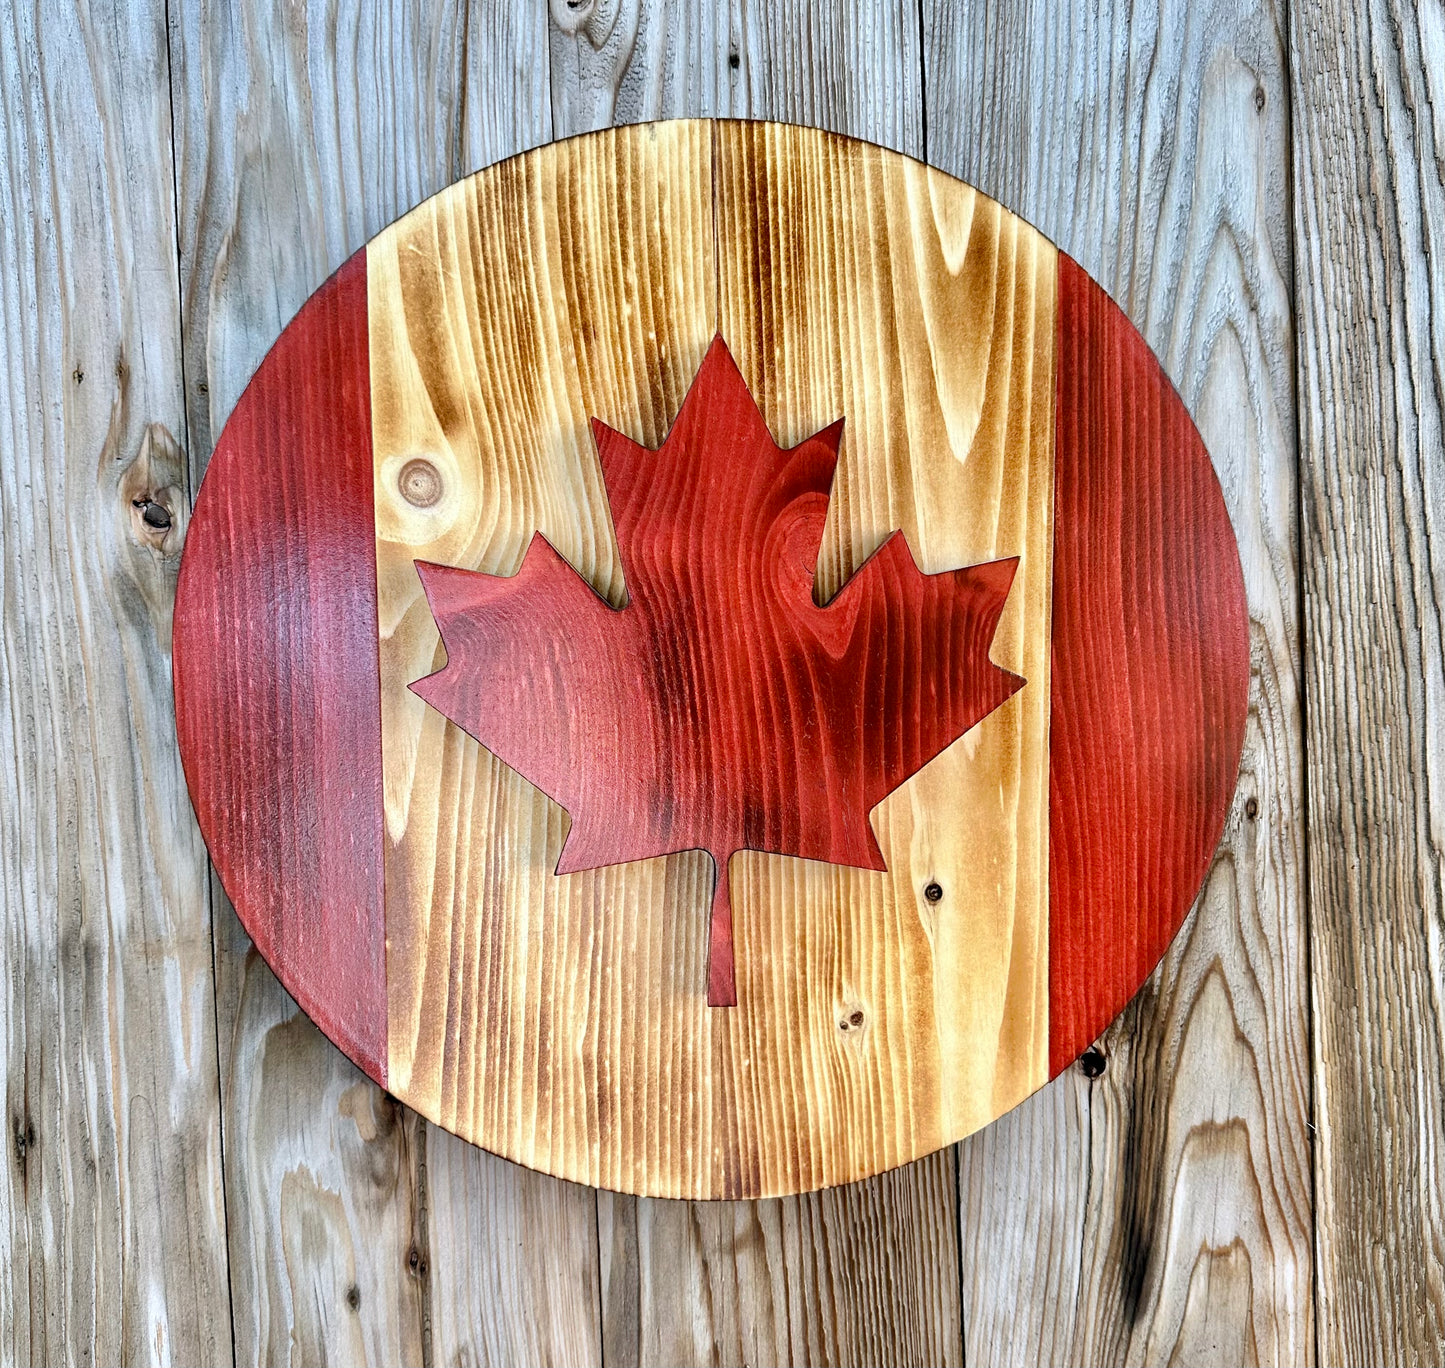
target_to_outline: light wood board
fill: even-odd
[[[0,652],[0,1072],[0,1361],[11,1363],[227,1362],[231,1353],[207,870],[175,748],[170,682],[171,606],[186,514],[171,141],[163,5],[136,4],[122,22],[80,6],[7,7],[0,19],[0,586],[4,636]],[[163,507],[169,528],[148,527],[135,499]]]
[[[404,1100],[493,1151],[578,1181],[659,1195],[750,1195],[834,1185],[928,1153],[1012,1106],[1046,1077],[1048,614],[1051,555],[1055,252],[1037,234],[963,185],[881,149],[788,127],[695,122],[619,130],[494,168],[423,206],[368,247],[385,778],[390,1086]],[[406,687],[444,661],[415,560],[511,574],[538,529],[614,604],[621,601],[620,570],[587,419],[594,416],[650,447],[659,446],[713,334],[727,337],[779,443],[792,445],[847,413],[819,581],[829,593],[896,528],[903,528],[925,572],[1017,555],[1021,566],[991,655],[1029,681],[1022,692],[885,801],[875,814],[887,876],[746,853],[733,862],[741,1010],[715,1013],[686,985],[705,981],[707,861],[690,854],[553,878],[565,816]],[[439,488],[410,499],[405,471],[428,461]],[[946,907],[923,897],[930,881],[948,889]],[[768,291],[753,291],[764,261],[775,262]]]
[[[1445,448],[1445,181],[1445,15],[1438,4],[1376,3],[1322,4],[1291,13],[1289,35],[1296,136],[1293,153],[1304,550],[1311,932],[1320,1358],[1323,1362],[1439,1363],[1445,1355],[1445,1050],[1441,950],[1445,913],[1440,881],[1442,739],[1441,545]]]
[[[550,1179],[515,1168],[431,1128],[372,1085],[302,1016],[255,952],[217,884],[217,997],[225,1107],[227,1207],[237,1362],[364,1362],[378,1365],[431,1360],[596,1362],[598,1354],[594,1201]],[[413,204],[481,163],[545,139],[549,128],[543,67],[544,15],[529,29],[508,6],[441,6],[422,18],[410,4],[343,9],[331,23],[293,24],[279,7],[204,5],[176,9],[171,32],[180,202],[183,325],[194,489],[214,441],[256,365],[305,298],[360,244]],[[513,1255],[525,1219],[592,1258],[554,1266],[549,1240],[528,1259]],[[493,1289],[484,1309],[474,1298],[479,1285]],[[498,71],[516,74],[504,97]]]
[[[1241,779],[1221,851],[1192,918],[1148,987],[1100,1044],[1105,1071],[1093,1081],[1076,1067],[960,1151],[960,1221],[967,1356],[975,1362],[1309,1362],[1314,1352],[1307,966],[1303,909],[1304,845],[1288,173],[1288,90],[1281,16],[1268,6],[1229,3],[1155,9],[1006,6],[989,13],[937,3],[925,7],[930,159],[1015,206],[1111,290],[1160,356],[1194,415],[1217,466],[1240,544],[1250,608],[1253,679]]]

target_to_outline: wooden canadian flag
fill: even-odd
[[[1250,636],[1239,554],[1212,464],[1184,404],[1128,319],[1072,260],[971,188],[884,150],[807,129],[698,121],[614,131],[538,150],[459,183],[384,232],[319,289],[277,341],[224,427],[189,525],[174,622],[177,727],[195,809],[224,886],[258,948],[305,1011],[369,1076],[426,1115],[485,1147],[567,1178],[661,1196],[762,1196],[850,1180],[916,1157],[985,1124],[1074,1060],[1126,1004],[1167,947],[1205,878],[1233,799],[1248,703]]]

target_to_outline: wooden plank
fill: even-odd
[[[553,116],[550,99],[549,62],[549,26],[543,5],[517,5],[511,0],[466,0],[465,64],[463,68],[458,173],[467,174],[551,140]]]
[[[598,1194],[603,1252],[603,1320],[607,1361],[664,1364],[764,1361],[958,1363],[961,1359],[956,1246],[937,1233],[939,1204],[955,1200],[953,1155],[944,1151],[889,1177],[815,1197],[741,1205],[683,1206]],[[618,5],[619,22],[610,30],[600,15],[610,7],[593,2],[553,8],[551,80],[557,138],[620,119],[719,114],[819,124],[919,155],[923,152],[918,25],[912,4],[765,6],[763,19],[753,10],[679,4],[642,10],[641,2]],[[771,1246],[782,1253],[760,1258],[756,1233],[762,1221],[797,1230],[800,1219],[816,1236],[805,1250]],[[697,1301],[701,1264],[734,1295]],[[869,1306],[872,1353],[864,1353],[847,1327],[857,1325]],[[882,1241],[874,1216],[885,1191],[896,1216]],[[831,42],[815,43],[813,32],[828,32]],[[863,1288],[879,1288],[871,1307]]]
[[[424,1318],[433,1283],[426,1258],[425,1197],[419,1174],[425,1127],[343,1058],[286,994],[239,928],[217,948],[219,989],[238,998],[222,1028],[226,1069],[226,1188],[237,1363],[310,1364],[324,1362],[396,1364],[422,1362]],[[217,909],[234,918],[218,897]]]
[[[271,349],[224,427],[191,517],[175,603],[174,673],[177,732],[196,815],[222,882],[259,950],[306,1013],[380,1086],[386,1086],[386,970],[375,561],[372,552],[372,453],[365,252],[356,254],[310,299]]]
[[[0,918],[4,947],[0,994],[5,1142],[0,1159],[0,1357],[6,1363],[230,1362],[207,868],[175,754],[169,680],[170,606],[186,511],[174,207],[163,5],[147,3],[108,13],[57,4],[6,7],[0,18],[0,328],[0,595],[5,607],[0,664]]]
[[[1056,255],[1031,231],[949,178],[860,142],[785,127],[677,123],[594,135],[486,172],[430,201],[369,246],[386,802],[391,1087],[404,1101],[494,1151],[566,1177],[652,1195],[766,1195],[849,1180],[930,1152],[1010,1107],[1047,1076],[1045,849]],[[829,799],[811,815],[779,815],[806,792],[792,776],[725,791],[759,815],[758,846],[732,863],[742,981],[738,1013],[709,1011],[702,991],[711,864],[673,848],[729,854],[744,827],[719,826],[683,785],[689,741],[669,745],[666,793],[619,818],[616,765],[645,786],[653,725],[644,693],[601,676],[618,642],[624,679],[659,652],[631,632],[670,631],[667,604],[707,600],[710,624],[746,605],[689,568],[687,595],[654,594],[662,552],[633,559],[623,610],[615,536],[626,556],[671,489],[699,491],[700,481],[626,482],[641,458],[623,426],[655,449],[670,426],[680,450],[721,470],[684,393],[723,366],[760,442],[777,451],[716,330],[734,338],[768,423],[786,435],[825,543],[819,591],[830,598],[847,573],[837,610],[812,608],[815,543],[796,570],[815,631],[851,620],[873,575],[920,585],[919,612],[948,586],[981,624],[977,650],[982,692],[955,685],[958,718],[932,708],[850,781],[859,796],[850,827]],[[589,673],[579,697],[551,701],[532,661],[539,651]],[[616,758],[580,777],[559,746],[621,735]],[[730,564],[752,575],[767,562],[739,528],[717,532]],[[850,675],[845,639],[829,632],[826,648],[799,675],[821,690],[826,660]],[[911,713],[904,671],[863,714]],[[709,445],[727,429],[719,401],[700,400]],[[748,758],[737,718],[723,726],[730,765]],[[798,724],[805,772],[856,763],[809,753]],[[501,624],[522,652],[490,656]],[[702,506],[727,513],[718,480]],[[969,744],[939,750],[978,717]],[[683,456],[646,460],[681,472]]]
[[[1049,1022],[1051,1075],[1069,1066],[1127,1005],[1178,931],[1212,863],[1234,798],[1247,712],[1250,668],[1247,610],[1239,553],[1208,452],[1162,367],[1116,304],[1070,257],[1059,255],[1057,393],[1055,452],[1049,790]]]
[[[933,1083],[913,1086],[909,1119],[917,1154],[964,1135],[1011,1107],[1047,1078],[1047,734],[1050,681],[1056,253],[1027,226],[958,182],[858,142],[778,126],[719,126],[720,331],[735,341],[744,374],[781,439],[793,441],[826,415],[845,414],[841,454],[818,573],[819,594],[830,595],[899,527],[926,572],[1019,556],[1017,573],[991,658],[1028,683],[978,728],[879,806],[875,819],[890,883],[849,877],[847,903],[881,947],[918,937],[916,958],[905,948],[898,979],[916,986],[891,1019],[909,1031],[911,1067],[933,1072]],[[982,926],[968,911],[981,906],[997,913]],[[848,975],[866,997],[870,975]],[[923,894],[932,882],[943,896],[931,904]]]
[[[963,1363],[957,1304],[954,1168],[951,1152],[844,1188],[786,1200],[692,1203],[601,1194],[599,1206],[604,1298],[605,1362],[619,1364],[894,1364],[944,1367]]]
[[[604,1362],[599,1332],[599,1262],[596,1234],[597,1192],[531,1172],[481,1151],[435,1126],[426,1127],[427,1229],[432,1249],[445,1251],[446,1268],[432,1300],[431,1363],[492,1365],[501,1368],[522,1364],[590,1365]]]
[[[1292,5],[1290,16],[1304,547],[1313,1030],[1316,1107],[1320,1358],[1327,1363],[1440,1363],[1445,1356],[1445,1210],[1445,1020],[1442,1016],[1440,941],[1444,912],[1439,877],[1442,663],[1440,618],[1442,441],[1445,437],[1445,182],[1445,20],[1440,5],[1374,2]]]
[[[918,13],[914,4],[883,0],[863,4],[691,3],[687,0],[568,0],[552,6],[549,38],[554,136],[559,138],[612,124],[698,116],[756,118],[798,123],[861,137],[918,157],[923,152]]]
[[[603,594],[620,595],[621,580],[588,418],[641,426],[640,437],[659,444],[712,335],[710,142],[706,125],[674,125],[622,140],[605,135],[561,152],[550,148],[494,169],[429,202],[369,247],[384,764],[386,777],[391,1087],[420,1110],[493,1151],[580,1181],[625,1184],[644,1155],[596,1135],[596,1102],[575,1050],[536,1045],[591,1037],[606,1058],[614,1022],[624,1027],[639,1014],[649,1035],[658,1030],[637,993],[618,993],[609,1009],[588,1000],[593,926],[617,940],[611,961],[623,962],[622,945],[682,938],[703,954],[707,935],[671,906],[691,900],[692,860],[670,881],[661,861],[641,868],[644,884],[670,883],[665,912],[638,935],[632,916],[657,903],[603,871],[560,880],[531,852],[561,838],[563,814],[408,689],[439,665],[439,636],[414,565],[417,559],[500,573],[514,571],[535,531],[541,530]],[[642,1105],[651,1054],[619,1052],[608,1104],[620,1118]],[[423,504],[408,499],[407,474],[416,461],[431,467],[441,496]],[[658,1153],[677,1148],[655,1116],[637,1117],[638,1131]],[[601,913],[626,894],[628,917]],[[612,269],[618,244],[627,255],[623,271]],[[706,1136],[697,1136],[696,1154],[711,1158]]]
[[[431,1297],[432,1362],[492,1364],[505,1368],[516,1362],[555,1362],[582,1365],[601,1362],[599,1267],[595,1241],[597,1193],[516,1167],[434,1127],[426,1128],[425,1168],[430,1246],[445,1253],[442,1292]],[[548,77],[548,21],[543,6],[516,5],[512,0],[468,0],[460,171],[465,173],[546,142],[553,134]]]
[[[1293,376],[1287,179],[1288,109],[1281,15],[1268,4],[1169,5],[1143,15],[1123,5],[965,7],[925,5],[929,157],[1028,217],[1106,286],[1154,346],[1194,414],[1219,471],[1240,544],[1249,601],[1253,681],[1241,781],[1220,853],[1195,912],[1161,970],[1091,1058],[959,1150],[964,1317],[971,1360],[989,1363],[1140,1361],[1308,1362],[1314,1353],[1305,926],[1302,913],[1303,824]]]
[[[226,1172],[238,1359],[244,1362],[418,1362],[440,1353],[446,1360],[595,1362],[600,1345],[595,1293],[560,1297],[547,1269],[552,1246],[528,1246],[515,1222],[528,1215],[569,1251],[595,1249],[593,1204],[557,1183],[523,1172],[427,1128],[365,1080],[295,1008],[245,937],[218,890],[217,970],[222,1068],[226,1083]],[[250,375],[292,314],[325,277],[390,219],[483,160],[519,149],[546,132],[545,71],[536,62],[545,20],[529,27],[507,7],[446,5],[426,12],[408,3],[297,13],[263,3],[185,6],[173,12],[171,44],[175,76],[186,369],[195,465],[200,467]],[[428,1192],[490,1192],[492,1201],[442,1218]],[[481,1316],[473,1289],[488,1282],[518,1289]],[[595,1287],[596,1253],[579,1270]]]

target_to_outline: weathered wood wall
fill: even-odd
[[[0,7],[0,922],[3,927],[0,1362],[263,1363],[1438,1363],[1445,1354],[1445,899],[1441,893],[1445,399],[1445,16],[1440,0],[1171,0],[1045,4],[1019,0],[732,0],[528,0],[13,2]],[[902,149],[964,177],[1041,227],[1115,295],[1162,358],[1211,446],[1241,542],[1252,614],[1253,700],[1241,785],[1216,867],[1177,946],[1094,1055],[974,1140],[876,1180],[800,1199],[731,1205],[654,1202],[579,1189],[498,1161],[405,1113],[341,1058],[279,990],[208,874],[174,751],[169,680],[169,607],[190,494],[244,381],[293,311],[342,259],[411,205],[481,164],[610,121],[718,113],[815,123]],[[170,529],[148,526],[134,499],[168,509]]]

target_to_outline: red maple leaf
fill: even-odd
[[[572,823],[556,869],[559,874],[694,849],[708,850],[715,864],[707,998],[712,1006],[736,1003],[727,865],[735,850],[750,849],[877,870],[886,868],[868,817],[882,799],[1021,687],[1024,681],[992,664],[987,655],[1017,566],[1016,557],[929,576],[919,571],[901,533],[894,533],[824,607],[815,603],[813,581],[842,430],[841,420],[791,449],[778,448],[721,337],[714,340],[663,446],[655,452],[592,420],[630,600],[619,610],[600,598],[539,532],[517,575],[506,577],[416,562],[448,656],[445,668],[410,687],[568,811]]]

